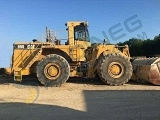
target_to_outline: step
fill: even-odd
[[[19,68],[16,68],[14,71],[14,80],[20,82],[22,81],[22,75],[21,70],[23,69]]]

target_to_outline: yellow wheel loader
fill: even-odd
[[[85,20],[81,22],[68,22],[66,23],[68,34],[68,38],[65,43],[61,40],[52,35],[52,31],[46,29],[46,40],[44,41],[33,40],[32,42],[18,42],[14,43],[13,47],[14,47],[13,51],[11,67],[9,68],[5,68],[5,73],[14,75],[14,81],[22,81],[22,77],[27,75],[36,74],[37,78],[43,85],[48,86],[60,86],[64,83],[71,77],[78,77],[95,78],[97,75],[105,84],[114,85],[120,85],[124,84],[128,82],[132,75],[132,66],[130,61],[130,57],[129,50],[128,46],[106,45],[104,40],[103,44],[91,44],[88,29],[88,24]]]

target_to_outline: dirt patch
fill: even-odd
[[[0,85],[0,107],[4,109],[0,110],[1,119],[66,119],[85,119],[83,120],[92,119],[121,119],[153,119],[160,118],[159,112],[160,110],[160,103],[159,105],[160,97],[160,86],[156,86],[149,84],[141,84],[130,81],[129,83],[122,86],[112,86],[104,85],[101,81],[90,79],[71,79],[60,87],[47,87],[43,86],[37,82],[35,78],[30,79],[26,79],[21,83],[17,83],[13,82],[13,78],[9,79],[3,79]],[[7,84],[4,82],[7,81]]]

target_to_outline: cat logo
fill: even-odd
[[[35,45],[27,45],[27,49],[34,49],[35,47]]]

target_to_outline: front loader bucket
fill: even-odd
[[[136,59],[132,62],[133,70],[132,78],[131,79],[138,82],[143,83],[151,83],[156,85],[160,85],[160,58],[143,58],[139,59]]]

